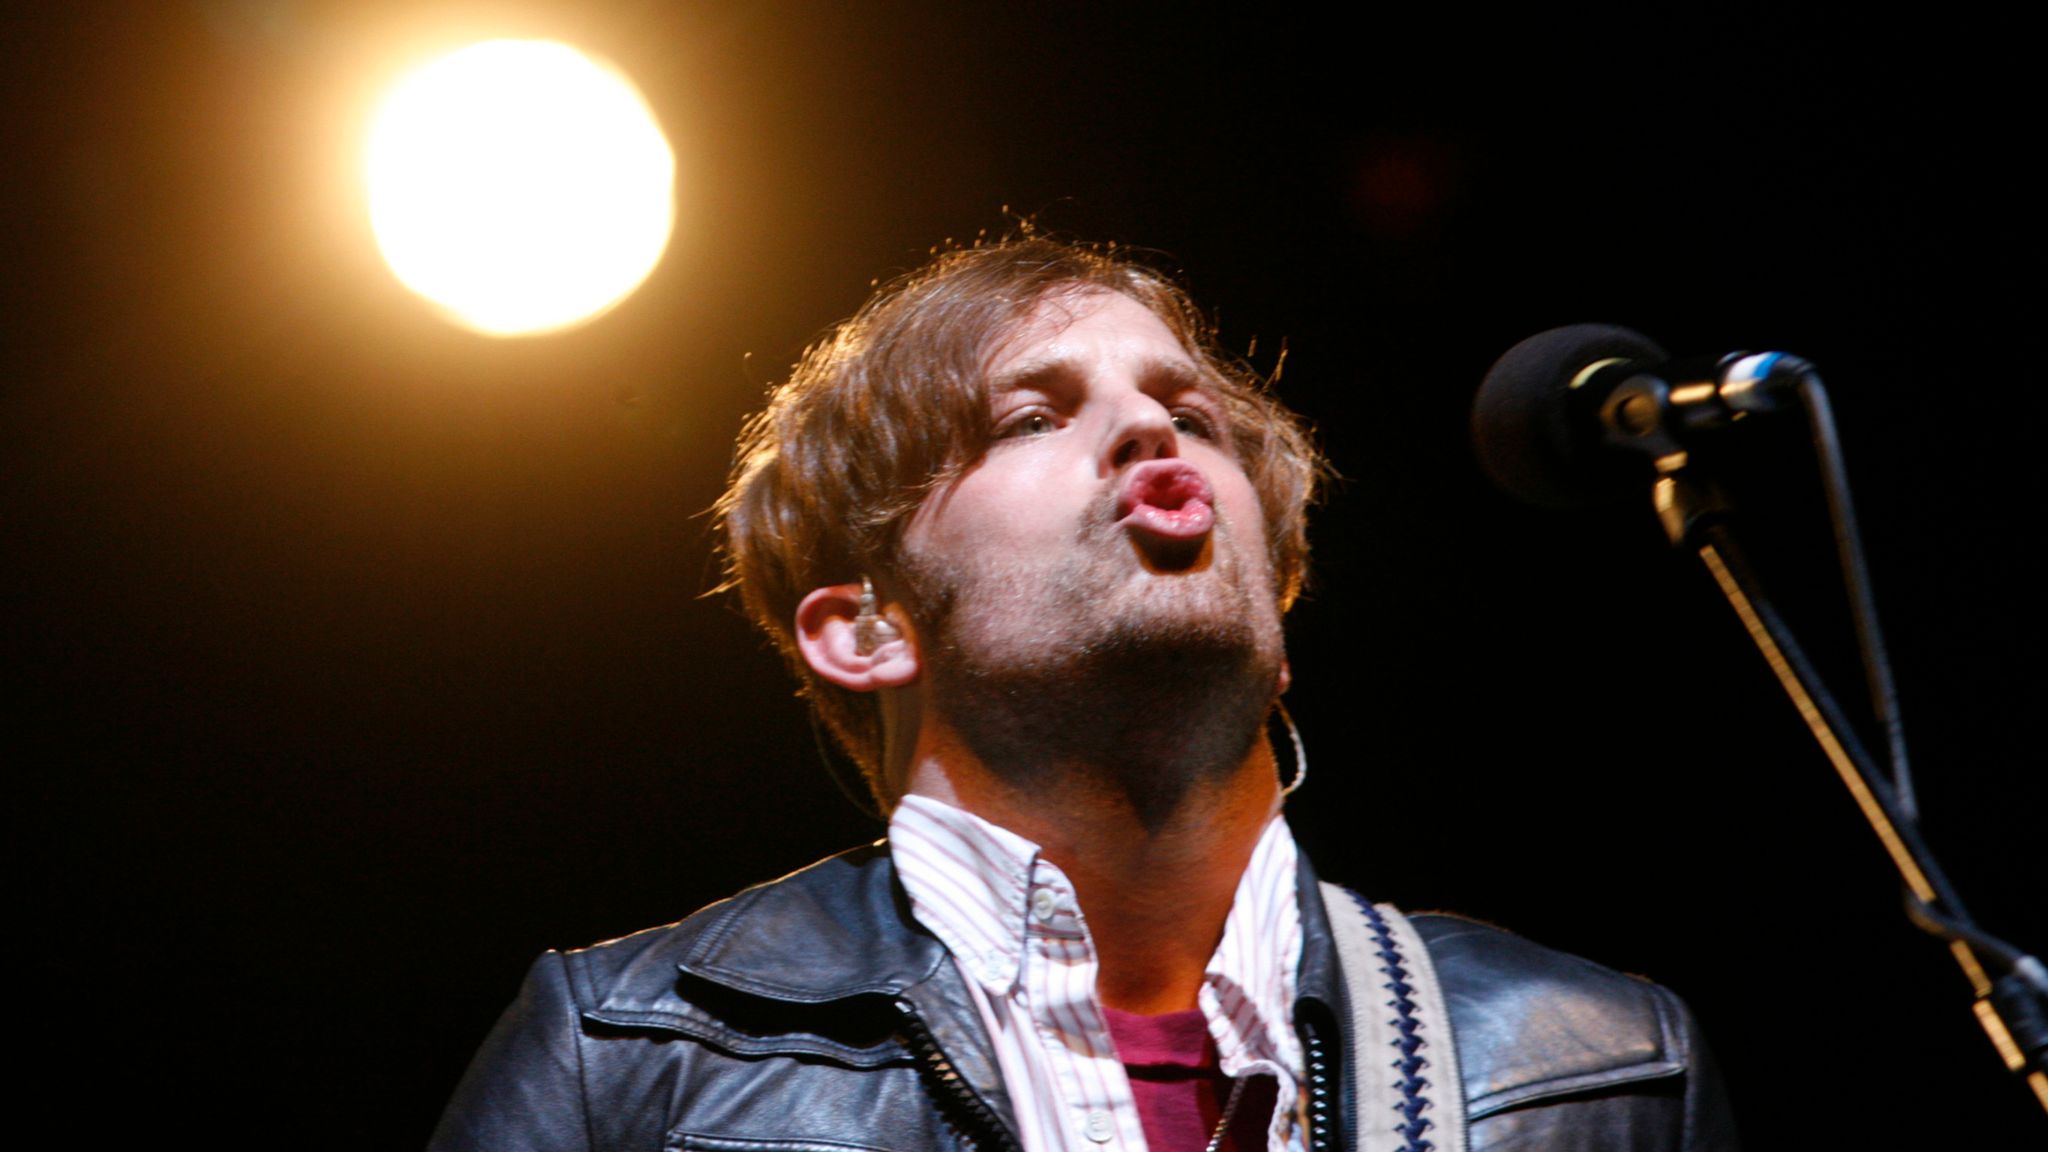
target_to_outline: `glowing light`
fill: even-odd
[[[674,157],[650,109],[625,76],[566,45],[552,42],[503,40],[475,44],[434,61],[403,79],[386,99],[372,127],[367,157],[371,222],[384,257],[404,285],[446,309],[457,322],[491,335],[529,334],[559,329],[596,317],[631,293],[657,264],[669,238],[674,216]]]

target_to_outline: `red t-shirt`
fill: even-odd
[[[1217,1051],[1201,1010],[1193,1009],[1153,1016],[1128,1013],[1104,1007],[1107,1024],[1130,1081],[1150,1152],[1203,1152],[1214,1133],[1230,1093],[1232,1080],[1221,1072]],[[1261,1075],[1246,1083],[1220,1149],[1236,1152],[1263,1152],[1275,1101],[1275,1080]]]

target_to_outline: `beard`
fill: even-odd
[[[926,639],[925,668],[934,708],[993,773],[1020,791],[1082,786],[1118,791],[1148,826],[1157,828],[1198,787],[1219,782],[1244,765],[1278,694],[1285,647],[1260,525],[1246,539],[1221,518],[1199,555],[1173,557],[1174,567],[1161,569],[1117,522],[1113,499],[1088,514],[1072,547],[1046,558],[998,559],[980,556],[948,561],[905,555],[902,574]]]

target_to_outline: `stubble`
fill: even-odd
[[[1277,693],[1284,648],[1268,564],[1255,527],[1249,541],[1222,519],[1198,563],[1180,572],[1152,569],[1116,520],[1113,500],[1106,500],[1081,523],[1072,546],[1053,556],[999,561],[978,557],[942,562],[906,555],[904,576],[927,642],[925,664],[933,705],[988,768],[1017,789],[1108,788],[1120,794],[1149,827],[1166,822],[1191,792],[1239,770],[1254,746]]]

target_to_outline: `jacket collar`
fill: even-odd
[[[1320,884],[1305,851],[1297,854],[1298,863],[1297,896],[1303,943],[1297,978],[1295,1020],[1299,1025],[1304,1004],[1318,1005],[1336,1012],[1345,1006],[1342,989],[1344,985],[1327,911],[1322,901]]]
[[[950,970],[944,947],[913,920],[884,841],[827,859],[777,881],[755,887],[697,913],[677,926],[676,966],[685,973],[746,994],[792,1003],[813,1004],[867,995],[897,998]]]
[[[1014,1132],[1012,1103],[970,992],[942,944],[913,919],[885,841],[833,857],[709,907],[671,927],[648,934],[651,946],[638,950],[611,979],[589,1016],[618,1024],[658,1027],[715,1038],[736,1050],[803,1052],[866,1066],[901,1060],[907,1053],[893,1040],[878,1048],[792,1031],[773,1038],[733,1032],[714,1006],[696,1002],[685,987],[693,980],[775,1004],[800,1008],[868,1004],[886,998],[900,1013],[906,1005],[932,1036],[952,1068]]]
[[[665,958],[684,973],[743,993],[795,1004],[814,1004],[867,995],[897,998],[957,974],[943,945],[913,918],[884,840],[833,857],[710,906],[667,930]],[[1305,852],[1298,855],[1298,897],[1303,939],[1297,994],[1300,999],[1341,1008],[1342,977],[1315,873]],[[615,997],[635,998],[631,988],[614,987],[606,1007],[647,1008],[647,1004],[614,1003]]]
[[[1013,1109],[991,1045],[965,982],[942,944],[914,920],[885,841],[838,855],[710,906],[677,924],[599,947],[584,954],[609,971],[596,978],[594,1020],[710,1036],[744,1050],[795,1050],[865,1065],[902,1058],[900,1050],[854,1047],[822,1037],[785,1034],[780,1040],[728,1034],[716,1008],[695,1002],[685,987],[694,980],[761,1000],[799,1008],[885,999],[914,1010],[962,1079],[1014,1130]],[[1305,1005],[1325,1004],[1341,1012],[1342,980],[1315,876],[1304,854],[1300,858],[1298,887],[1303,943],[1295,1020],[1301,1022]]]
[[[955,999],[944,991],[961,981],[943,945],[913,918],[885,842],[877,842],[822,861],[779,880],[756,886],[704,909],[675,925],[607,946],[609,950],[644,938],[647,943],[600,990],[598,1011],[609,1016],[658,1014],[676,1007],[675,971],[744,994],[792,1004],[819,1004],[865,996]],[[1303,942],[1297,989],[1298,1000],[1342,1009],[1342,978],[1314,871],[1305,853],[1298,855],[1298,896]],[[975,1015],[963,986],[953,990],[969,1016]]]

